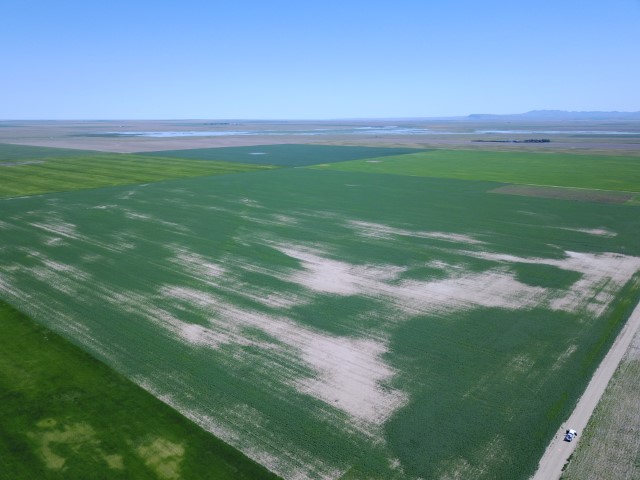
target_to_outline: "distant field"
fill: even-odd
[[[166,157],[173,157],[202,160],[215,160],[231,162],[285,166],[304,166],[322,163],[330,163],[367,158],[400,155],[421,151],[410,148],[386,148],[374,147],[340,146],[284,144],[285,145],[268,145],[244,147],[234,147],[178,150],[141,153],[141,155],[156,155]]]
[[[24,160],[29,160],[53,157],[85,156],[100,153],[86,150],[81,150],[57,148],[31,146],[7,144],[0,144],[0,167],[3,163],[16,162]]]
[[[632,201],[636,194],[625,192],[609,190],[598,190],[581,188],[561,187],[549,187],[528,185],[510,184],[491,190],[491,193],[558,199],[589,202],[608,203],[616,203],[620,204]]]
[[[540,153],[450,150],[432,150],[413,154],[374,159],[357,160],[316,167],[344,171],[391,174],[492,181],[507,183],[546,185],[639,192],[640,188],[640,157],[615,156],[576,155],[560,153]]]
[[[600,203],[588,204],[543,198],[490,194],[499,183],[285,167],[236,175],[198,177],[156,183],[1,200],[0,296],[118,371],[201,426],[285,478],[378,479],[443,478],[524,480],[533,472],[550,438],[570,411],[640,295],[639,207]],[[35,421],[58,417],[31,413]]]
[[[268,169],[272,167],[260,165],[249,165],[236,163],[189,160],[122,154],[99,154],[82,155],[36,158],[25,156],[20,160],[4,161],[0,155],[0,197],[12,197],[120,185],[146,183],[178,178],[227,174]]]
[[[0,477],[7,480],[56,479],[156,479],[164,480],[191,479],[270,479],[276,478],[262,467],[198,427],[145,391],[53,332],[39,325],[0,301],[0,468]]]

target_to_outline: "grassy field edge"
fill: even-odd
[[[276,479],[274,475],[235,449],[202,429],[144,390],[60,336],[39,324],[7,303],[0,301],[0,322],[3,332],[0,341],[0,477],[16,479],[130,478],[191,479],[209,478],[224,479]]]

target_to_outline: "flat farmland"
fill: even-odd
[[[261,145],[242,147],[232,147],[176,150],[140,153],[146,155],[198,160],[210,160],[296,167],[316,164],[341,162],[376,157],[403,155],[423,151],[415,148],[398,148],[354,146],[310,145],[300,144],[280,144],[276,145]]]
[[[83,156],[100,153],[88,150],[70,149],[32,146],[0,143],[0,165],[5,164],[17,163],[45,158],[56,157]]]
[[[378,173],[493,181],[506,183],[527,184],[637,192],[640,184],[640,156],[570,154],[564,153],[475,151],[465,150],[430,150],[413,154],[374,159],[357,160],[324,166],[317,168],[330,168],[344,171]]]
[[[83,351],[4,303],[0,301],[0,353],[0,477],[13,480],[46,479],[83,480],[153,479],[166,480],[208,478],[235,480],[275,479],[276,477],[232,448],[201,429],[175,411]]]
[[[43,157],[50,150],[55,151],[59,149],[42,148],[39,154],[30,154],[30,150],[20,150],[18,159],[0,147],[0,197],[11,197],[110,186],[155,182],[176,178],[237,173],[273,168],[262,165],[249,165],[225,162],[188,160],[121,154],[80,153],[69,156]]]
[[[532,474],[549,440],[572,408],[640,296],[639,206],[489,194],[503,183],[313,169],[260,171],[1,200],[0,296],[130,379],[208,431],[284,478],[450,478],[523,479]]]

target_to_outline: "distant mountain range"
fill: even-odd
[[[640,111],[636,112],[602,111],[573,111],[551,110],[534,110],[525,113],[504,115],[496,114],[472,114],[464,118],[471,120],[566,120],[640,120]]]

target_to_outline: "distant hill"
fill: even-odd
[[[504,115],[494,114],[472,114],[466,117],[468,120],[577,120],[640,120],[640,111],[636,112],[625,112],[611,111],[607,112],[601,111],[573,111],[551,110],[535,110],[524,113]]]

